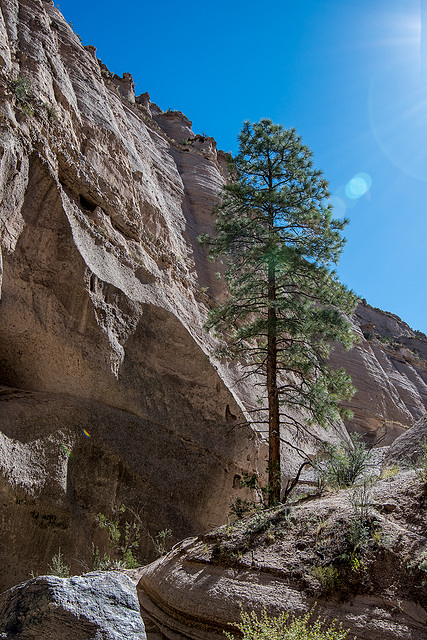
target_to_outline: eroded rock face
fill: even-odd
[[[147,99],[136,105],[131,75],[113,76],[96,58],[94,47],[83,47],[52,2],[7,0],[0,3],[4,67],[1,71],[1,241],[3,260],[2,301],[0,311],[0,403],[2,491],[6,514],[2,522],[2,535],[12,542],[0,548],[1,589],[26,578],[30,570],[41,571],[60,546],[70,564],[90,563],[90,546],[96,527],[94,517],[121,503],[144,513],[146,527],[152,535],[165,528],[172,528],[174,540],[223,520],[234,492],[235,476],[258,467],[259,439],[251,427],[232,428],[241,418],[243,408],[236,392],[230,390],[235,373],[208,360],[212,347],[202,328],[209,299],[203,287],[219,287],[196,236],[212,226],[210,211],[224,178],[216,150],[180,145],[180,128],[190,126],[186,116],[166,117],[174,143],[151,116],[162,112]],[[141,562],[154,552],[148,536],[140,551]]]
[[[264,607],[271,616],[280,614],[284,610],[295,615],[304,615],[316,605],[316,614],[329,620],[334,619],[359,640],[423,640],[426,634],[427,616],[427,587],[425,579],[426,540],[425,535],[426,487],[412,471],[375,483],[371,495],[366,538],[355,537],[352,490],[342,490],[332,495],[262,513],[223,527],[206,535],[185,540],[165,557],[143,568],[138,590],[143,620],[155,625],[167,639],[218,640],[240,620],[240,611],[261,613]]]
[[[3,428],[0,437],[0,455],[2,515],[2,535],[1,556],[3,585],[15,584],[32,571],[43,572],[60,548],[75,573],[92,568],[92,540],[104,551],[108,549],[106,538],[96,525],[97,512],[110,516],[113,504],[129,505],[142,519],[147,530],[142,532],[137,554],[141,562],[156,556],[150,536],[166,528],[172,529],[174,540],[182,538],[190,530],[204,530],[223,518],[223,500],[227,506],[233,487],[233,476],[241,472],[234,459],[237,451],[241,451],[240,433],[207,420],[203,422],[203,442],[191,428],[191,405],[187,405],[188,420],[179,434],[167,428],[164,422],[137,416],[131,413],[71,395],[23,391],[1,388],[0,393],[0,420]],[[169,387],[167,397],[176,403],[184,388],[174,388],[173,377],[165,377]],[[218,502],[212,498],[213,487],[220,498]],[[248,446],[247,454],[250,459],[254,450]],[[159,406],[162,389],[157,389]]]
[[[350,353],[339,349],[333,354],[333,360],[336,365],[343,366],[351,376],[357,391],[349,404],[355,416],[347,425],[350,431],[357,431],[364,434],[367,440],[373,444],[379,440],[383,446],[391,443],[399,435],[403,433],[425,414],[427,407],[427,337],[420,332],[413,331],[410,327],[396,316],[363,303],[358,306],[354,318],[355,327],[359,334],[360,341]]]
[[[0,595],[0,637],[9,639],[52,638],[59,640],[146,640],[145,629],[139,613],[139,608],[134,583],[126,576],[117,572],[94,572],[85,575],[65,578],[50,576],[42,576],[18,585]]]
[[[190,121],[180,112],[162,112],[145,94],[135,97],[132,76],[113,74],[97,59],[94,46],[83,46],[51,0],[0,0],[0,224],[1,246],[0,366],[1,488],[6,515],[1,524],[3,537],[11,542],[0,548],[0,589],[27,578],[29,569],[40,571],[61,546],[69,563],[88,562],[96,515],[122,502],[146,514],[146,524],[151,535],[168,526],[176,540],[224,521],[231,499],[243,494],[238,481],[244,471],[265,470],[265,446],[252,426],[240,426],[248,409],[257,408],[257,390],[251,381],[242,381],[238,365],[219,362],[211,355],[216,343],[202,328],[209,308],[225,292],[196,237],[212,230],[211,210],[227,174],[226,160],[212,138],[193,134]],[[410,424],[426,402],[425,379],[420,359],[408,366],[381,344],[366,340],[355,354],[339,356],[362,386],[356,400],[356,426],[377,433],[384,420]],[[290,449],[284,449],[284,475],[293,473],[299,462]],[[316,436],[334,441],[347,437],[343,424]],[[409,348],[425,348],[424,338],[406,334]],[[314,437],[302,442],[309,454],[317,449]],[[141,560],[149,556],[148,540],[141,553]],[[366,306],[362,314],[378,313]]]

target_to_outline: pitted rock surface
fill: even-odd
[[[0,267],[1,289],[0,324],[0,435],[1,467],[0,492],[6,506],[1,525],[2,538],[11,542],[0,547],[2,589],[28,577],[29,567],[40,572],[60,546],[73,563],[72,543],[87,560],[96,527],[95,515],[121,502],[145,513],[145,524],[151,535],[166,527],[173,529],[174,541],[225,521],[231,500],[246,493],[238,485],[244,471],[266,471],[266,448],[255,426],[242,424],[249,411],[257,407],[258,386],[242,378],[238,363],[219,362],[213,355],[217,342],[202,329],[209,309],[225,291],[197,238],[214,227],[211,210],[228,175],[226,158],[212,138],[193,133],[190,120],[179,111],[163,112],[145,93],[135,97],[132,75],[115,76],[97,59],[95,47],[82,45],[53,2],[38,0],[0,0]],[[355,319],[363,340],[353,352],[336,353],[336,364],[347,367],[359,389],[351,405],[356,416],[351,426],[377,439],[386,430],[391,439],[412,424],[426,410],[426,340],[395,317],[362,304]],[[319,430],[303,442],[308,454],[316,451],[318,438],[335,442],[347,436],[343,423],[326,432]],[[294,474],[300,460],[284,447],[283,476]],[[30,94],[22,99],[22,82],[29,82]],[[141,560],[150,557],[146,542]]]
[[[134,584],[130,578],[118,572],[94,572],[85,575],[68,578],[49,576],[42,576],[18,585],[0,595],[0,638],[28,640],[37,639],[52,640],[146,640],[145,630],[139,611],[138,601]]]

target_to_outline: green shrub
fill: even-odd
[[[18,77],[12,81],[11,86],[13,92],[17,101],[18,101],[20,107],[23,112],[30,116],[34,115],[34,108],[33,104],[34,100],[34,96],[30,79],[23,77]]]
[[[112,560],[108,554],[101,555],[99,548],[92,543],[92,569],[95,571],[106,571],[114,568]]]
[[[172,530],[167,528],[160,531],[153,537],[144,525],[140,514],[134,512],[131,508],[122,504],[113,506],[111,518],[101,513],[97,513],[96,520],[99,527],[106,530],[108,534],[108,544],[110,552],[101,556],[99,549],[92,544],[92,553],[93,567],[101,569],[120,568],[133,569],[142,565],[135,554],[139,547],[141,535],[144,534],[148,536],[159,556],[164,555],[168,550],[168,542],[172,535]]]
[[[48,569],[49,575],[51,575],[66,578],[70,576],[70,567],[65,564],[60,548],[57,554],[54,555],[51,560],[51,564],[48,565]]]
[[[34,98],[33,94],[31,81],[27,78],[23,77],[19,77],[12,81],[12,87],[15,97],[21,102],[31,102]]]
[[[241,622],[235,625],[243,635],[243,640],[344,640],[348,635],[348,631],[343,630],[341,626],[336,626],[334,622],[328,624],[325,620],[318,618],[312,620],[313,611],[308,612],[305,616],[295,616],[285,612],[281,613],[278,617],[269,617],[265,609],[264,609],[259,618],[254,611],[250,613],[241,612]],[[234,636],[226,631],[226,635],[229,640],[234,640]]]
[[[332,565],[327,565],[325,566],[317,566],[312,568],[310,572],[320,583],[322,592],[331,593],[335,591],[339,588],[340,584],[340,574],[338,569]]]
[[[141,564],[134,555],[134,551],[139,547],[139,541],[141,533],[142,525],[141,519],[127,507],[122,504],[113,506],[112,518],[107,518],[104,514],[98,513],[96,517],[98,525],[101,529],[106,529],[108,533],[108,541],[109,547],[118,558],[114,559],[107,555],[100,559],[99,548],[93,548],[94,563],[107,564],[110,557],[111,564],[119,565],[128,569],[137,568]],[[131,513],[131,521],[126,518],[126,513]]]
[[[386,334],[382,336],[378,336],[378,340],[383,344],[392,348],[396,349],[397,347],[397,341],[391,336],[387,334]]]
[[[229,513],[228,515],[235,518],[237,520],[239,520],[253,511],[253,501],[248,501],[250,500],[239,498],[241,497],[236,497],[234,501],[230,504]]]
[[[331,445],[326,442],[323,446],[323,460],[315,463],[315,469],[320,484],[327,485],[338,488],[344,488],[352,485],[365,473],[369,466],[371,457],[371,450],[366,448],[359,434],[353,433],[350,437],[349,441],[343,442],[339,445]]]
[[[369,522],[357,517],[353,517],[349,522],[348,537],[348,544],[350,553],[350,560],[356,558],[360,561],[359,556],[365,552],[368,543],[371,539],[371,527]]]
[[[255,499],[252,503],[254,507],[256,506],[264,508],[268,508],[269,504],[269,497],[271,493],[271,488],[267,485],[260,485],[259,478],[257,473],[250,474],[246,472],[243,472],[243,477],[240,481],[241,486],[247,488],[251,490],[255,493]]]
[[[154,545],[157,552],[161,557],[166,554],[168,550],[168,546],[167,542],[172,536],[172,530],[168,528],[162,530],[157,533],[154,539]]]

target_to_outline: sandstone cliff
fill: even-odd
[[[1,52],[1,233],[3,273],[0,318],[0,415],[1,487],[3,507],[1,556],[3,588],[28,577],[29,570],[42,570],[60,545],[76,571],[80,560],[89,562],[96,512],[106,512],[121,501],[143,514],[151,534],[170,526],[176,539],[224,520],[236,475],[257,466],[258,447],[256,434],[249,427],[232,428],[241,413],[225,366],[219,374],[207,355],[211,347],[202,329],[207,298],[204,287],[217,288],[214,276],[196,241],[197,234],[211,225],[210,211],[224,177],[214,141],[192,135],[189,122],[181,113],[165,114],[143,97],[136,103],[131,76],[116,78],[96,59],[93,47],[84,48],[51,1],[0,2]],[[151,544],[148,536],[140,558],[149,557]],[[191,145],[180,144],[188,136],[194,139]]]
[[[338,349],[333,355],[334,363],[344,366],[351,376],[357,391],[349,405],[355,416],[347,425],[350,431],[358,431],[364,434],[368,442],[373,444],[380,438],[383,445],[388,445],[399,435],[404,432],[426,413],[427,405],[427,338],[423,333],[414,331],[408,325],[395,315],[372,307],[363,302],[358,307],[353,319],[361,341],[348,354]]]
[[[96,57],[95,47],[82,45],[51,0],[0,0],[0,234],[1,238],[0,375],[0,487],[2,502],[0,561],[3,568],[0,588],[10,586],[43,568],[60,546],[76,571],[80,561],[89,562],[95,515],[122,501],[143,514],[150,533],[171,526],[176,540],[223,522],[231,498],[240,493],[238,479],[244,470],[265,469],[265,452],[258,433],[243,424],[245,410],[257,403],[253,385],[239,381],[238,367],[213,359],[214,342],[202,329],[208,308],[223,292],[196,236],[212,229],[211,210],[226,176],[226,160],[212,138],[193,134],[190,121],[180,112],[162,112],[146,94],[135,96],[132,75],[114,76]],[[398,319],[363,305],[356,320],[361,327],[362,342],[354,352],[336,355],[349,368],[360,390],[353,403],[356,415],[354,427],[380,434],[386,424],[392,436],[412,423],[427,405],[426,337],[415,334]],[[331,439],[346,437],[343,424],[319,437]],[[286,454],[284,472],[291,472],[296,463]],[[151,556],[148,537],[140,559]]]

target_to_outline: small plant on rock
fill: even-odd
[[[143,527],[140,517],[123,504],[119,505],[115,505],[112,510],[112,517],[108,518],[103,513],[98,513],[96,518],[98,525],[101,529],[106,529],[108,533],[108,544],[114,555],[117,555],[116,559],[110,558],[112,564],[119,562],[120,566],[130,569],[140,566],[140,563],[135,556],[134,552],[139,546],[139,540]],[[94,547],[94,564],[106,564],[108,556],[101,558],[98,549]],[[125,515],[127,513],[131,514],[131,518],[129,521]]]
[[[33,104],[34,100],[34,96],[30,79],[23,77],[19,77],[12,81],[11,86],[13,92],[18,103],[20,107],[28,116],[32,116],[34,113],[34,109]]]
[[[230,505],[229,512],[229,516],[233,517],[237,520],[241,519],[253,511],[254,504],[253,501],[248,501],[250,500],[239,498],[241,497],[236,497],[234,501]]]
[[[269,497],[271,493],[271,488],[267,485],[260,485],[259,477],[257,473],[250,474],[246,472],[243,472],[243,478],[240,482],[242,487],[245,487],[251,490],[255,493],[256,498],[253,502],[254,507],[256,505],[262,508],[268,508],[269,504]]]
[[[56,122],[58,118],[58,112],[56,106],[48,102],[44,102],[43,105],[44,109],[45,109],[48,120],[52,122]]]
[[[29,78],[23,77],[19,77],[12,81],[12,87],[15,97],[21,102],[28,102],[32,101],[34,97],[33,95],[32,84]]]
[[[98,548],[92,543],[92,557],[93,567],[102,570],[122,567],[128,569],[138,568],[141,564],[135,554],[139,547],[141,535],[145,534],[151,541],[159,556],[164,555],[168,550],[169,545],[168,541],[172,536],[172,530],[168,528],[161,530],[153,537],[143,523],[142,516],[123,504],[113,506],[112,513],[110,518],[101,513],[97,513],[96,520],[99,527],[106,530],[108,534],[108,546],[111,551],[102,556]]]
[[[310,573],[320,582],[322,593],[332,593],[336,591],[339,587],[340,583],[340,572],[335,566],[331,565],[327,565],[325,566],[316,566],[311,569]]]
[[[395,464],[390,465],[383,468],[381,472],[380,479],[392,481],[398,473],[399,471],[399,466],[396,462]]]
[[[58,553],[52,557],[51,562],[48,566],[49,575],[51,575],[59,577],[66,578],[70,576],[70,567],[65,564],[63,556],[59,547]]]
[[[355,488],[354,489],[350,497],[350,501],[353,511],[354,517],[362,521],[366,522],[370,520],[372,513],[372,507],[373,505],[371,500],[372,488],[372,483],[370,478],[365,478],[362,484]]]
[[[166,554],[168,550],[168,541],[172,536],[172,530],[168,528],[162,530],[157,533],[154,539],[154,545],[157,552],[161,557]]]

